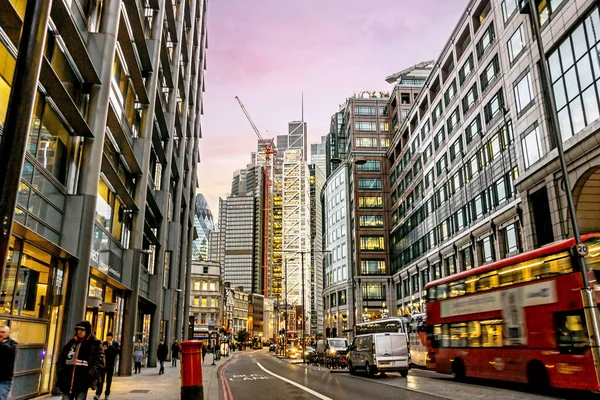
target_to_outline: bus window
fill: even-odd
[[[478,280],[479,280],[478,276],[475,276],[468,278],[465,281],[465,286],[467,295],[468,294],[475,293],[477,289],[476,285]]]
[[[447,284],[444,284],[437,286],[437,300],[443,300],[447,298],[448,296],[448,288]]]
[[[450,338],[449,325],[447,324],[443,324],[442,327],[442,339],[441,343],[442,347],[450,347]]]
[[[467,342],[467,323],[455,323],[450,325],[450,347],[467,347],[468,343]]]
[[[481,327],[481,347],[502,347],[503,343],[502,334],[502,320],[489,320],[485,321],[480,321]]]
[[[495,271],[485,274],[479,276],[479,280],[477,282],[477,291],[483,291],[493,289],[499,286],[498,282],[498,278],[497,271]]]
[[[523,264],[516,264],[518,265],[513,265],[503,268],[498,272],[499,284],[501,286],[505,286],[519,283],[525,281],[524,275],[524,271],[528,269],[523,266]]]
[[[450,294],[449,292],[450,297],[456,297],[464,295],[466,290],[465,285],[463,280],[458,280],[460,281],[454,282],[449,284],[450,288]]]
[[[427,290],[427,300],[430,302],[435,301],[437,300],[437,296],[436,291],[437,293],[437,287],[432,287]]]
[[[587,332],[585,324],[585,320],[583,311],[568,311],[570,312],[555,313],[554,317],[557,337],[557,343],[559,350],[562,354],[583,354],[589,345]]]
[[[472,321],[468,322],[468,346],[471,347],[480,347],[481,329],[481,324],[477,321]]]
[[[437,324],[433,326],[432,339],[431,341],[434,348],[438,348],[441,346],[442,336],[442,326],[441,324]]]

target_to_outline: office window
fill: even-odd
[[[442,104],[441,100],[440,100],[433,110],[432,115],[432,123],[435,125],[442,113]]]
[[[459,251],[461,267],[463,271],[473,268],[473,253],[471,248],[470,246],[463,249]]]
[[[522,23],[513,34],[509,40],[507,44],[508,44],[508,50],[509,60],[511,64],[515,60],[517,56],[521,54],[521,53],[525,47],[525,40],[524,27]],[[517,1],[513,0],[511,1]]]
[[[377,148],[378,145],[376,137],[356,137],[355,139],[355,143],[356,147],[361,148]]]
[[[469,90],[466,95],[462,100],[463,114],[466,114],[469,109],[473,106],[478,99],[477,84],[475,83]]]
[[[506,23],[511,16],[515,13],[518,8],[518,0],[503,0],[502,3],[502,13],[504,22]]]
[[[360,116],[375,116],[376,114],[376,107],[374,106],[365,106],[355,105],[354,109],[355,111],[355,115]]]
[[[424,140],[429,132],[430,132],[430,123],[428,118],[421,129],[421,139]]]
[[[467,145],[468,144],[474,139],[478,136],[481,135],[482,129],[482,127],[480,115],[477,115],[471,122],[467,127],[465,131],[466,141]]]
[[[421,271],[421,277],[423,289],[429,282],[429,271],[426,269],[422,270]]]
[[[480,77],[481,91],[484,92],[489,86],[497,77],[500,70],[498,55],[496,55],[485,68]]]
[[[372,228],[375,227],[383,227],[383,216],[381,215],[360,215],[359,217],[359,221],[360,227]]]
[[[522,140],[522,147],[525,160],[525,167],[527,168],[539,160],[543,155],[543,150],[539,133],[539,128],[535,127],[532,131],[527,134]]]
[[[376,122],[372,121],[355,121],[355,129],[356,131],[367,132],[375,132],[377,131],[377,127]]]
[[[519,227],[518,223],[514,223],[501,230],[501,234],[503,245],[504,257],[512,253],[518,253],[521,249],[521,243]]]
[[[381,164],[380,160],[368,160],[363,164],[357,164],[357,171],[371,171],[380,172],[381,170]]]
[[[425,150],[423,153],[423,163],[426,164],[427,162],[431,157],[433,153],[432,144],[430,143],[425,149]]]
[[[458,106],[452,113],[447,121],[447,125],[448,133],[450,134],[458,124],[460,120],[460,110]]]
[[[360,238],[360,251],[381,251],[385,250],[385,241],[383,235],[361,235]]]
[[[419,278],[418,274],[415,274],[411,276],[412,284],[412,292],[414,293],[418,293],[419,291]]]
[[[492,236],[490,235],[479,241],[479,246],[481,259],[483,263],[488,263],[494,261],[495,257],[494,252],[494,245]]]
[[[600,31],[600,20],[597,7],[575,29],[571,34],[558,44],[557,48],[549,55],[548,60],[554,95],[557,107],[560,131],[562,138],[566,140],[600,117],[598,97],[598,88],[600,84],[600,64],[597,47]]]
[[[403,121],[407,118],[409,109],[402,109],[400,110],[401,112],[401,120]]]
[[[439,175],[446,171],[447,167],[447,163],[446,154],[445,154],[437,161],[436,165],[437,169],[437,174]]]
[[[388,132],[389,130],[389,122],[385,121],[387,122],[380,122],[379,125],[380,126],[379,128],[380,132]]]
[[[532,93],[531,80],[531,71],[521,78],[521,79],[514,87],[515,105],[516,103],[517,113],[521,112],[533,99]]]
[[[374,196],[361,196],[359,197],[358,198],[358,202],[359,208],[364,209],[371,209],[373,208],[378,209],[382,208],[382,197]]]
[[[469,56],[459,71],[459,77],[460,85],[462,86],[465,81],[470,75],[473,71],[474,69],[474,61],[473,54],[470,54]]]
[[[382,185],[381,184],[381,179],[379,178],[359,178],[358,181],[358,188],[362,190],[364,190],[381,189]]]
[[[453,79],[449,87],[446,91],[444,95],[445,105],[447,106],[453,99],[456,95],[457,91],[456,81],[454,80]]]
[[[450,149],[450,160],[453,161],[462,151],[462,137],[459,136],[452,145]]]
[[[486,50],[490,47],[493,42],[495,37],[494,25],[492,21],[476,46],[478,59],[479,59],[485,54]]]
[[[430,169],[426,174],[424,179],[425,187],[427,188],[433,181],[434,176],[433,175],[433,169]]]
[[[503,93],[500,89],[496,94],[488,103],[484,108],[485,122],[487,124],[500,113],[503,108],[504,103],[503,98]]]
[[[383,275],[386,273],[385,262],[384,260],[366,260],[362,259],[361,262],[361,275]]]
[[[379,115],[382,116],[388,116],[389,111],[387,106],[379,106]]]
[[[435,150],[437,150],[445,140],[445,132],[443,126],[438,132],[434,138],[434,144]]]

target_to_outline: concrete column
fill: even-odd
[[[183,300],[183,329],[183,339],[185,340],[194,339],[189,337],[189,331],[188,327],[190,302],[189,295],[191,290],[192,258],[192,241],[189,239],[187,249],[187,258],[186,267],[185,283],[182,290],[181,297]],[[194,228],[192,224],[189,230],[189,237],[191,237]]]
[[[183,336],[184,332],[182,331],[183,327],[187,327],[187,321],[184,325],[184,319],[186,318],[183,313],[185,304],[189,302],[186,298],[183,292],[185,288],[186,269],[190,267],[187,262],[188,257],[187,250],[188,244],[191,240],[190,230],[188,226],[190,215],[190,211],[193,211],[194,206],[190,204],[187,204],[183,211],[183,218],[181,222],[182,235],[179,258],[179,276],[178,283],[176,288],[180,290],[177,293],[177,304],[178,302],[176,321],[175,327],[176,331],[176,337],[180,340]],[[183,192],[190,186],[191,174],[189,172],[179,196],[182,197]],[[190,198],[188,202],[192,203],[192,198]]]
[[[65,240],[71,240],[77,243],[77,256],[79,260],[78,265],[70,271],[68,296],[65,307],[66,312],[62,332],[62,344],[71,338],[75,324],[85,317],[91,254],[93,242],[93,234],[99,178],[100,175],[109,103],[110,84],[117,40],[121,2],[117,0],[106,0],[104,4],[102,22],[98,33],[88,33],[88,49],[94,65],[99,74],[101,85],[95,85],[91,88],[88,123],[95,137],[84,139],[77,191],[77,195],[68,197],[65,215],[76,215],[80,218],[72,218],[79,221],[79,226],[73,228],[72,232],[76,232],[77,238],[70,234],[63,228],[65,234]]]
[[[168,115],[170,116],[169,125],[170,138],[167,146],[166,155],[171,164],[176,162],[176,157],[181,157],[182,152],[186,142],[185,133],[182,132],[182,136],[180,139],[178,155],[174,156],[174,146],[175,124],[177,101],[176,93],[180,77],[180,70],[179,66],[181,59],[181,54],[180,47],[182,42],[181,38],[183,34],[184,20],[184,4],[179,2],[180,6],[176,18],[177,43],[175,55],[172,65],[174,88],[169,103]],[[170,268],[171,276],[168,285],[168,289],[165,294],[163,303],[164,319],[168,321],[165,336],[171,340],[174,338],[181,342],[181,334],[173,326],[175,322],[174,310],[176,293],[173,289],[178,288],[176,279],[178,275],[175,273],[179,258],[179,245],[176,245],[170,259],[171,263]],[[173,212],[173,222],[180,222],[181,218],[181,203],[182,189],[181,182],[184,177],[180,177],[176,185]],[[164,190],[170,191],[171,184],[171,168],[169,168],[167,174],[162,176],[167,186]],[[183,124],[182,130],[186,129],[187,124]],[[154,326],[158,326],[159,321],[157,321]],[[186,106],[183,110],[187,110]]]

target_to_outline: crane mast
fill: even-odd
[[[267,142],[262,136],[239,97],[235,95],[235,98],[259,140],[263,148],[265,155],[265,187],[264,202],[263,239],[263,264],[262,268],[263,282],[263,295],[267,298],[270,294],[269,269],[270,253],[270,229],[271,207],[271,161],[272,157],[275,153],[273,139],[271,139]]]

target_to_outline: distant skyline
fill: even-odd
[[[379,0],[372,2],[353,0],[304,0],[300,2],[273,0],[249,1],[245,0],[212,1],[208,5],[208,48],[202,137],[200,144],[199,187],[196,191],[204,195],[214,215],[218,216],[218,197],[228,197],[234,171],[245,167],[251,160],[250,153],[256,150],[257,138],[234,97],[238,95],[265,139],[287,133],[287,122],[301,119],[301,100],[304,92],[304,118],[307,124],[308,144],[319,143],[320,137],[328,133],[330,117],[348,97],[362,90],[390,90],[394,87],[385,81],[385,77],[423,61],[437,59],[469,0],[423,0],[416,2],[409,0]]]

